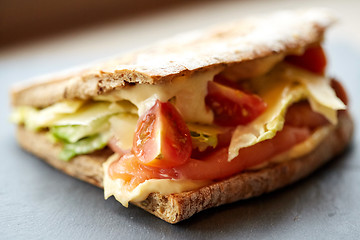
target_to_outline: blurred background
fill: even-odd
[[[100,27],[110,23],[119,22],[128,22],[145,17],[151,19],[155,16],[170,12],[173,18],[162,18],[165,22],[178,21],[177,25],[181,24],[190,28],[198,26],[198,22],[207,21],[210,23],[216,20],[237,18],[241,15],[269,11],[281,8],[292,8],[316,6],[330,7],[344,14],[349,19],[354,12],[357,18],[356,6],[359,6],[359,1],[314,0],[310,1],[306,0],[301,1],[291,0],[274,0],[270,1],[262,0],[217,1],[201,0],[89,0],[0,0],[0,49],[11,45],[23,43],[29,41],[71,32],[81,29],[87,29],[95,26]],[[186,21],[187,17],[191,17],[191,23]],[[194,17],[194,10],[199,13]]]
[[[157,11],[163,11],[167,8],[173,8],[177,6],[200,1],[200,0],[185,1],[179,0],[140,0],[136,1],[126,0],[64,0],[60,1],[54,0],[0,0],[0,45],[8,45],[34,39],[39,37],[48,36],[103,23],[118,19],[132,18],[139,15],[144,15],[150,12]]]

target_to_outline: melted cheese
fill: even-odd
[[[111,163],[118,159],[118,155],[114,154],[103,164],[104,172],[104,197],[106,199],[113,195],[121,204],[127,207],[129,202],[140,202],[146,199],[150,193],[158,193],[166,195],[168,194],[184,192],[194,190],[212,183],[212,181],[177,180],[165,179],[156,179],[148,180],[143,183],[138,185],[134,190],[130,191],[126,190],[124,180],[120,179],[112,180],[108,173],[108,169]],[[306,140],[298,144],[289,150],[276,156],[267,162],[256,166],[250,169],[259,169],[264,168],[271,163],[289,161],[295,158],[303,156],[311,152],[330,134],[334,126],[329,125],[318,129]]]
[[[99,96],[95,99],[110,101],[128,100],[138,107],[138,115],[140,116],[150,108],[152,107],[157,99],[164,102],[175,97],[175,105],[183,117],[186,122],[197,122],[207,124],[211,124],[213,121],[213,113],[205,106],[205,97],[207,94],[207,85],[208,81],[212,81],[215,75],[220,72],[220,68],[211,71],[197,72],[189,77],[179,77],[175,79],[170,83],[166,84],[158,84],[154,85],[144,84],[140,84],[122,89],[113,91],[106,95]]]
[[[140,202],[146,199],[150,193],[154,192],[166,195],[168,194],[184,192],[196,189],[210,184],[213,181],[205,181],[183,180],[161,179],[154,179],[148,180],[140,184],[134,189],[132,191],[128,191],[125,187],[125,181],[121,179],[112,180],[108,173],[108,169],[111,163],[119,158],[117,154],[113,154],[103,165],[104,171],[104,195],[105,199],[106,199],[113,195],[123,206],[128,207],[128,202]]]
[[[138,118],[136,115],[130,114],[120,114],[115,116],[114,116],[109,119],[111,131],[112,134],[118,139],[117,144],[120,148],[125,150],[130,149],[132,148],[133,142],[133,137],[136,129]]]

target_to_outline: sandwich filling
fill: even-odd
[[[346,97],[340,85],[325,76],[326,58],[320,45],[308,49],[300,56],[287,56],[277,55],[261,62],[263,67],[245,75],[240,64],[228,67],[217,67],[210,70],[200,70],[189,76],[178,77],[168,83],[153,85],[131,85],[104,95],[98,96],[91,101],[67,100],[42,109],[25,106],[17,107],[12,116],[13,121],[24,125],[27,129],[35,131],[47,131],[50,140],[63,146],[59,158],[67,162],[77,155],[87,154],[109,146],[115,153],[104,164],[104,186],[106,199],[112,195],[126,207],[129,201],[143,201],[152,192],[168,194],[193,190],[244,171],[265,167],[269,164],[304,155],[312,151],[326,136],[337,123],[338,110],[346,109]]]

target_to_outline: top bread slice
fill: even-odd
[[[236,22],[220,25],[213,28],[192,32],[174,37],[143,49],[106,61],[95,64],[91,66],[47,76],[33,81],[28,85],[23,84],[13,89],[12,94],[12,102],[13,106],[27,105],[41,108],[66,99],[79,99],[86,100],[130,84],[158,84],[171,81],[174,77],[189,75],[196,71],[205,70],[219,66],[228,66],[241,63],[253,62],[258,59],[265,59],[275,55],[299,54],[308,46],[318,43],[322,40],[325,29],[335,21],[334,15],[323,9],[311,9],[299,11],[285,11],[263,17],[249,18]]]

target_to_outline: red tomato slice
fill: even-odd
[[[145,165],[154,167],[165,168],[169,168],[181,165],[188,161],[191,155],[192,147],[190,132],[180,114],[172,104],[168,102],[161,102],[157,100],[154,106],[139,119],[136,132],[134,137],[133,148],[134,153],[139,160]]]
[[[151,179],[181,179],[204,180],[213,180],[225,178],[240,172],[248,168],[261,163],[301,142],[310,136],[310,130],[307,128],[302,128],[285,126],[283,130],[276,135],[273,139],[267,140],[247,148],[240,149],[237,157],[230,162],[228,160],[228,148],[224,147],[217,150],[200,160],[196,159],[191,159],[186,163],[177,167],[166,169],[162,169],[146,166],[140,163],[135,155],[131,153],[126,154],[117,161],[113,162],[109,169],[109,174],[112,179],[122,178],[126,181],[129,189],[132,189],[146,180]]]
[[[285,61],[315,73],[317,74],[324,75],[327,63],[326,56],[322,48],[321,45],[309,48],[305,51],[303,55],[299,56],[293,55],[285,57]]]
[[[208,94],[205,99],[207,105],[213,110],[214,114],[214,122],[219,125],[224,126],[231,126],[244,125],[252,121],[257,117],[264,111],[266,107],[266,103],[262,99],[255,95],[248,94],[240,90],[225,86],[215,82],[210,81],[208,84]]]
[[[216,74],[213,80],[213,81],[222,85],[224,85],[231,88],[236,89],[237,89],[246,93],[251,93],[246,90],[246,89],[243,82],[239,81],[233,81],[224,76],[220,74],[217,75]]]
[[[224,178],[266,161],[277,154],[282,152],[303,141],[310,136],[310,132],[308,128],[300,128],[288,126],[285,126],[283,130],[280,132],[272,139],[261,142],[250,147],[244,148],[239,150],[239,154],[236,158],[229,162],[228,159],[228,148],[222,148],[201,160],[191,159],[187,164],[177,167],[176,170],[181,178],[200,180],[202,179],[211,180]]]

